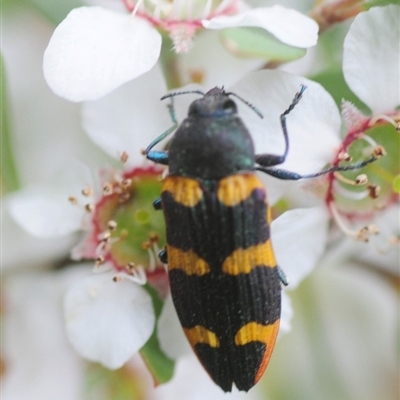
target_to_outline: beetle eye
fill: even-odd
[[[223,104],[222,108],[227,112],[229,113],[233,113],[237,112],[237,107],[234,101],[230,99],[227,99]]]

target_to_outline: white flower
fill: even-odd
[[[297,47],[306,48],[316,44],[318,27],[315,22],[295,11],[278,6],[253,9],[244,9],[240,2],[226,0],[218,3],[217,7],[210,8],[211,2],[203,1],[200,6],[194,2],[184,5],[181,1],[138,2],[135,9],[129,1],[124,2],[132,15],[98,7],[83,7],[72,10],[66,18],[56,29],[45,52],[43,68],[46,80],[55,93],[72,101],[93,100],[101,97],[123,84],[150,70],[158,60],[161,49],[161,36],[157,29],[169,32],[177,52],[183,52],[189,49],[194,32],[203,27],[210,29],[221,29],[234,26],[258,27],[267,30],[279,40]]]
[[[8,399],[31,400],[45,400],[58,399],[67,400],[83,398],[84,388],[84,373],[85,365],[71,347],[66,337],[62,315],[62,303],[66,290],[78,279],[82,279],[85,274],[85,268],[72,268],[61,272],[28,272],[24,274],[9,276],[3,280],[3,300],[6,305],[2,316],[3,330],[2,344],[4,345],[2,359],[5,369],[2,386],[2,396]]]
[[[120,90],[124,91],[129,90],[129,100],[126,96],[124,103],[115,103],[113,97],[117,92],[97,102],[98,112],[94,116],[91,110],[92,102],[86,103],[84,110],[83,125],[87,124],[86,119],[90,120],[97,132],[111,133],[98,144],[115,159],[125,151],[130,155],[127,164],[128,168],[141,165],[144,159],[140,152],[168,122],[168,115],[163,116],[165,110],[163,104],[155,100],[165,93],[165,84],[160,71],[157,65],[149,72]],[[88,187],[94,188],[98,183],[87,165],[72,158],[64,161],[64,170],[53,169],[54,175],[35,185],[30,185],[11,197],[10,204],[10,212],[17,222],[33,236],[44,238],[63,236],[79,231],[82,227],[82,209],[71,207],[67,200],[70,196],[79,194],[83,188]],[[103,194],[101,185],[93,195],[97,198]],[[105,158],[98,155],[97,162],[108,162]],[[103,117],[106,115],[115,117],[112,121]],[[137,107],[141,103],[143,108]],[[155,114],[161,118],[154,118]],[[89,149],[85,152],[90,155]]]
[[[25,6],[5,14],[3,27],[4,39],[2,43],[2,53],[7,86],[8,104],[4,101],[4,121],[9,119],[12,152],[19,178],[21,190],[7,194],[7,187],[3,187],[2,210],[2,262],[3,271],[19,268],[42,269],[53,261],[65,257],[76,241],[76,236],[70,235],[61,237],[50,234],[32,236],[27,229],[23,229],[15,220],[11,210],[14,200],[30,191],[37,193],[43,188],[49,188],[55,184],[62,186],[62,180],[58,176],[73,159],[80,158],[84,153],[86,162],[90,163],[99,152],[87,139],[83,133],[80,123],[80,113],[79,106],[59,98],[50,90],[43,77],[42,64],[42,54],[51,35],[51,26],[44,23],[42,18]],[[33,214],[28,214],[26,221],[39,216]],[[15,28],[22,23],[26,29],[19,30]],[[45,202],[47,195],[43,191],[41,198]]]
[[[119,368],[126,362],[146,343],[154,329],[155,317],[151,297],[141,286],[125,280],[118,282],[113,282],[113,273],[88,276],[76,284],[68,293],[65,299],[65,316],[68,337],[78,353],[89,360],[96,361],[111,369]]]
[[[399,52],[399,42],[400,6],[394,5],[372,8],[368,11],[359,14],[354,20],[344,41],[343,62],[343,73],[347,83],[352,90],[371,110],[371,115],[365,116],[351,104],[347,102],[343,103],[342,111],[348,132],[347,137],[360,138],[374,145],[374,139],[370,133],[372,128],[386,127],[386,134],[392,134],[398,130],[400,118],[399,108],[400,102],[400,72],[398,60]],[[394,162],[391,168],[389,160],[386,165],[381,164],[382,176],[375,174],[375,186],[379,185],[377,193],[372,192],[372,197],[376,195],[380,201],[378,209],[396,207],[395,195],[391,186],[391,181],[384,178],[384,174],[395,176],[400,173],[398,163]],[[386,150],[388,159],[393,159],[397,157],[394,147],[388,147]],[[394,134],[391,145],[398,146],[398,135]],[[373,216],[380,218],[380,210],[374,212]],[[386,39],[380,40],[377,36],[377,32],[381,35]],[[391,240],[389,235],[386,240]],[[381,226],[384,231],[385,226]],[[388,246],[388,242],[383,247]]]
[[[400,104],[400,80],[399,57],[399,40],[400,6],[396,5],[390,5],[385,7],[375,7],[366,12],[361,13],[357,16],[352,24],[344,42],[343,65],[343,73],[350,88],[371,110],[374,115],[393,113]]]
[[[98,7],[82,7],[71,11],[65,20],[57,28],[44,55],[44,74],[49,85],[57,94],[73,101],[77,101],[95,99],[114,89],[124,83],[146,72],[152,68],[158,59],[161,48],[161,35],[144,20]]]
[[[115,282],[113,280],[119,270],[114,270],[114,274],[110,273],[89,276],[83,281],[79,281],[68,294],[66,302],[67,332],[72,343],[79,353],[92,360],[97,360],[111,368],[117,368],[127,361],[134,353],[144,345],[153,330],[155,317],[150,297],[147,293],[137,282],[142,281],[139,277],[119,271],[121,276],[130,278]],[[68,197],[79,193],[88,186],[96,189],[96,183],[87,166],[69,160],[65,169],[46,184],[28,187],[11,196],[7,203],[11,214],[21,227],[34,237],[38,237],[48,245],[50,238],[56,238],[70,248],[72,244],[68,237],[82,229],[82,218],[85,206],[90,209],[88,202],[102,197],[102,186],[89,196],[81,195],[80,202],[86,201],[81,207],[68,204]],[[144,76],[144,83],[139,79],[133,83],[137,89],[142,86],[150,90],[153,96],[159,97],[163,92],[164,84],[159,69],[155,68],[151,73]],[[75,253],[81,257],[89,256],[94,259],[97,255],[96,248],[102,241],[96,236],[102,232],[94,231],[93,225],[89,224],[89,236]],[[101,328],[89,330],[85,323],[90,325],[94,319],[101,322]],[[128,150],[140,156],[140,145],[132,144]],[[142,132],[140,136],[146,143],[153,138]],[[95,232],[97,243],[89,241]],[[133,158],[137,166],[142,156]],[[149,199],[148,207],[152,208],[151,203],[153,199]],[[112,268],[112,264],[108,264],[103,267]],[[133,104],[126,104],[134,109]],[[141,100],[145,99],[142,93]],[[126,334],[126,329],[131,331]],[[116,302],[119,306],[115,307]]]

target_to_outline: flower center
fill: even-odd
[[[162,266],[157,256],[158,250],[158,242],[165,243],[165,225],[162,213],[153,209],[152,202],[159,197],[161,190],[160,169],[153,167],[148,168],[136,168],[125,173],[121,179],[104,183],[103,188],[103,196],[96,202],[92,218],[93,233],[92,238],[97,242],[96,257],[99,263],[106,261],[111,262],[116,270],[125,269],[129,270],[141,265],[146,270],[154,270],[156,266]]]
[[[379,227],[370,223],[383,210],[395,205],[399,200],[399,192],[395,190],[396,180],[400,175],[400,136],[398,130],[398,122],[400,115],[396,115],[389,118],[363,118],[350,128],[332,164],[336,165],[345,166],[344,161],[351,164],[372,156],[378,160],[364,167],[362,171],[358,170],[351,171],[330,173],[327,178],[328,186],[325,196],[325,201],[338,225],[346,234],[359,240],[368,241],[371,234],[379,233]],[[356,225],[360,223],[365,224],[360,230],[352,230],[349,225]]]
[[[145,19],[158,29],[168,33],[173,43],[175,52],[178,53],[184,53],[190,50],[196,30],[202,28],[202,20],[211,18],[222,15],[231,15],[238,12],[239,0],[140,0],[133,2],[130,0],[122,0],[129,11],[138,16]]]
[[[231,14],[236,8],[237,0],[142,0],[138,8],[138,14],[151,19],[152,21],[181,22],[198,22],[204,19],[208,19],[214,16],[224,14]],[[135,5],[139,4],[137,1]]]

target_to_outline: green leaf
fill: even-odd
[[[75,8],[81,7],[85,4],[79,0],[24,0],[26,3],[31,5],[35,8],[41,13],[48,19],[54,23],[59,24],[67,15],[71,10]]]
[[[129,366],[125,366],[117,370],[113,371],[107,369],[99,364],[89,363],[87,366],[85,377],[85,387],[84,400],[140,400],[146,398],[146,387],[144,383],[141,374],[134,369],[129,368]]]
[[[225,47],[232,53],[240,57],[253,58],[260,58],[268,61],[287,62],[300,58],[306,54],[306,50],[287,45],[281,42],[272,35],[260,28],[229,28],[223,29],[220,33],[221,40]]]
[[[145,266],[149,263],[148,249],[143,248],[143,243],[149,240],[149,233],[157,233],[161,242],[165,242],[165,221],[162,214],[157,212],[152,205],[153,200],[158,197],[161,191],[161,183],[158,176],[138,176],[136,177],[132,176],[133,180],[131,187],[131,195],[128,201],[124,203],[123,207],[116,196],[107,198],[103,203],[100,221],[105,230],[110,219],[115,220],[117,224],[117,228],[113,233],[113,237],[124,236],[124,240],[114,243],[111,249],[113,258],[121,265],[126,265],[131,260],[135,260],[135,263]]]
[[[388,5],[393,4],[399,5],[399,0],[367,0],[364,5],[364,6],[367,10],[373,7],[380,6],[384,6]]]
[[[351,102],[362,112],[366,114],[370,114],[369,108],[362,102],[358,98],[351,90],[348,86],[344,78],[342,70],[338,68],[334,68],[336,69],[326,70],[309,78],[321,84],[331,95],[334,99],[339,108],[341,107],[341,103],[343,99]]]
[[[392,184],[392,188],[395,193],[400,194],[400,174],[393,179]]]
[[[1,170],[1,187],[4,192],[17,191],[20,187],[20,183],[14,158],[12,144],[11,131],[9,121],[8,101],[5,65],[4,64],[2,55],[0,53],[0,63],[1,75],[0,79],[1,97],[0,121],[1,129]]]
[[[173,360],[169,359],[162,350],[159,343],[157,333],[157,323],[155,329],[150,338],[140,351],[140,353],[148,368],[152,375],[156,385],[167,382],[173,377],[174,369],[175,364]],[[162,311],[163,302],[156,291],[148,284],[144,286],[152,298],[157,321]]]

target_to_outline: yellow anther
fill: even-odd
[[[124,151],[123,151],[120,157],[120,161],[123,163],[126,163],[129,157],[128,153]]]
[[[76,197],[70,196],[68,199],[68,200],[71,204],[76,205],[78,202]]]
[[[81,193],[86,197],[88,197],[92,195],[93,191],[90,187],[89,187],[82,189]]]
[[[108,196],[112,194],[113,192],[113,186],[110,182],[106,182],[103,187],[103,194],[104,196]]]
[[[113,220],[109,220],[107,226],[110,231],[111,231],[115,230],[117,226],[117,222]]]
[[[85,210],[90,213],[92,213],[93,212],[95,208],[93,204],[86,204],[85,206]]]

